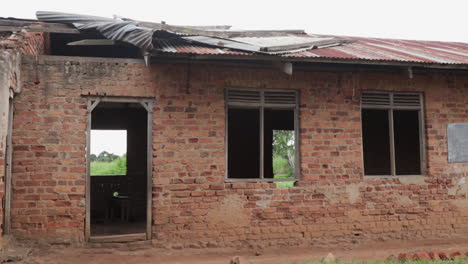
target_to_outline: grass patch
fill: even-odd
[[[110,162],[98,161],[92,161],[90,165],[91,176],[92,175],[126,175],[127,171],[127,161],[126,157],[118,157],[118,158]]]
[[[273,171],[275,175],[288,174],[292,174],[292,170],[289,165],[288,162],[288,160],[280,156],[276,155],[274,156],[273,157]]]
[[[288,160],[280,156],[276,155],[273,158],[273,166],[274,178],[277,179],[289,178],[293,178],[293,172],[291,168],[288,163]],[[282,182],[275,182],[276,186],[279,188],[286,188],[293,187],[294,185],[294,181],[286,181]]]
[[[293,187],[294,185],[294,181],[284,181],[280,182],[275,182],[275,183],[278,188],[286,188]],[[292,178],[292,175],[290,174],[279,174],[274,176],[275,179]]]

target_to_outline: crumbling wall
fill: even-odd
[[[36,32],[30,32],[23,31],[17,32],[7,35],[9,36],[4,38],[0,41],[0,49],[3,49],[17,52],[24,55],[42,55],[46,54],[47,49],[46,40],[48,37],[48,33]],[[5,34],[5,32],[0,32],[0,34]]]
[[[148,68],[139,60],[103,59],[42,56],[24,58],[22,68],[23,92],[15,103],[17,117],[14,124],[14,169],[13,228],[15,234],[25,237],[39,237],[53,241],[83,241],[84,230],[86,113],[86,99],[81,96],[98,93],[113,96],[155,97],[153,126],[153,244],[159,247],[236,247],[285,245],[289,246],[304,245],[324,246],[339,243],[357,243],[396,239],[415,239],[466,236],[468,229],[466,182],[468,164],[447,163],[446,124],[453,122],[466,122],[468,101],[466,73],[434,70],[415,71],[411,80],[404,71],[387,69],[357,72],[333,69],[299,69],[291,77],[273,69],[194,64],[189,71],[187,65],[158,64]],[[293,188],[276,188],[275,183],[225,183],[225,117],[224,91],[226,87],[300,89],[301,179]],[[428,174],[424,176],[383,179],[363,177],[360,96],[362,90],[420,91],[424,93],[428,166]]]
[[[43,33],[34,33],[22,32],[16,33],[0,32],[0,224],[4,222],[5,210],[4,212],[5,179],[7,167],[7,135],[9,131],[10,101],[17,94],[21,92],[20,72],[21,54],[39,55],[45,52]],[[2,238],[0,235],[0,248],[3,247]],[[0,231],[3,234],[3,223]]]
[[[10,99],[15,94],[19,93],[21,89],[20,80],[20,74],[21,46],[15,45],[19,35],[4,32],[0,32],[0,223],[4,223],[4,202],[5,178],[7,167],[7,137],[9,124],[10,108]],[[0,249],[3,245],[2,240],[2,236],[0,236]],[[3,233],[3,224],[0,228],[0,232]]]

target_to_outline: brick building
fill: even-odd
[[[183,248],[187,247],[324,246],[334,243],[366,243],[375,241],[468,237],[468,145],[468,44],[310,35],[294,31],[232,31],[222,27],[181,27],[129,20],[114,20],[58,13],[38,12],[38,20],[0,19],[0,165],[3,233],[23,238],[41,239],[54,243],[69,243],[148,240],[158,247]],[[127,174],[112,176],[90,176],[91,130],[125,130],[127,134]],[[276,176],[273,158],[276,131],[288,131],[292,172],[285,178]]]

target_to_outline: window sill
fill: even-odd
[[[296,178],[289,178],[274,179],[270,178],[266,179],[254,178],[245,178],[247,179],[241,178],[227,178],[229,179],[225,179],[225,183],[237,183],[241,182],[256,183],[267,183],[284,182],[288,182],[292,181],[296,182],[300,180]]]
[[[403,178],[407,179],[416,178],[422,178],[426,176],[427,175],[364,175],[364,179],[399,179]]]
[[[110,176],[114,177],[117,176],[121,177],[124,176],[128,176],[126,175],[119,175],[109,174],[105,174],[103,175],[90,175],[90,177],[106,177]]]

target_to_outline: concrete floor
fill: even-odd
[[[91,223],[91,235],[94,236],[119,235],[125,234],[146,233],[146,222],[144,221],[127,222],[119,220],[110,221],[97,223]]]

